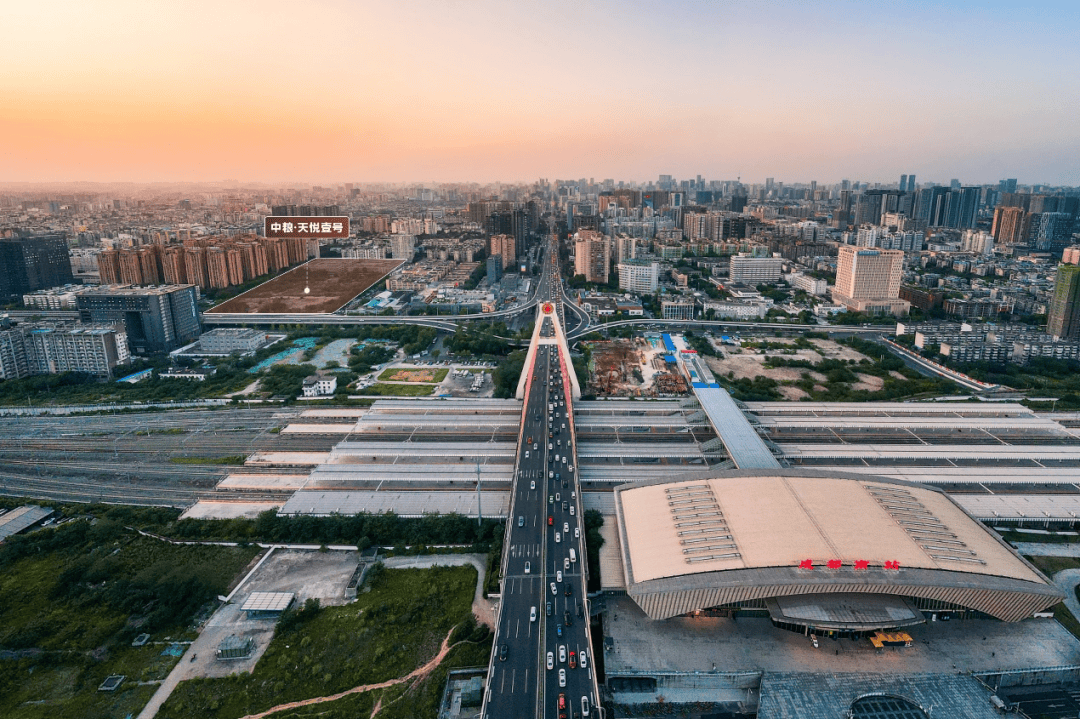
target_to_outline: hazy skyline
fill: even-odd
[[[0,131],[4,140],[0,181],[212,181],[226,178],[267,182],[530,181],[538,177],[652,180],[660,173],[686,178],[836,182],[842,178],[892,183],[904,172],[929,180],[982,183],[1015,176],[1021,183],[1080,184],[1080,124],[1077,120],[1080,8],[1076,3],[916,2],[745,3],[491,2],[190,2],[170,5],[119,0],[84,3],[46,0],[5,8],[5,42],[0,48]]]

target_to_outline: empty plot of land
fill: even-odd
[[[403,260],[352,259],[324,258],[312,260],[295,268],[211,309],[209,313],[329,313],[341,308],[351,300],[365,291],[405,261]]]

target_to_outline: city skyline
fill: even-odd
[[[606,2],[546,4],[542,10],[497,2],[439,5],[323,2],[301,15],[285,3],[151,6],[120,0],[73,6],[58,0],[11,9],[0,90],[11,99],[0,112],[0,130],[9,140],[1,182],[206,182],[235,177],[239,182],[527,182],[533,178],[697,176],[757,183],[771,177],[826,184],[845,178],[888,184],[907,172],[931,180],[984,184],[1015,176],[1023,184],[1080,185],[1080,132],[1063,98],[1078,95],[1080,80],[1075,75],[1080,14],[1064,2],[1038,2],[1019,15],[1014,5],[958,2],[867,7],[850,2],[811,6],[792,2],[735,6],[657,4],[642,9]]]

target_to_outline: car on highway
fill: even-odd
[[[553,611],[552,604],[550,601],[546,603],[546,612],[547,616],[552,616]]]
[[[530,574],[531,572],[531,562],[527,561],[525,563],[524,569],[524,573],[526,574]]]
[[[562,572],[563,571],[559,570],[556,573],[556,581],[561,583],[563,577]]]
[[[550,588],[553,595],[557,595],[557,587],[555,583],[551,581],[550,586]]]
[[[561,533],[557,531],[555,532],[555,536],[554,538],[556,543],[561,543]]]
[[[587,668],[587,650],[582,649],[579,656],[581,669]]]
[[[548,670],[553,669],[554,665],[554,659],[553,652],[547,652],[546,657],[546,665]]]
[[[580,536],[580,528],[576,526],[574,530],[575,538],[579,538]]]
[[[505,661],[507,656],[508,650],[507,644],[501,644],[499,655],[500,661]]]
[[[561,624],[557,624],[557,635],[558,637],[562,637],[563,633],[563,625]]]
[[[569,509],[571,516],[575,516],[575,507],[574,505],[570,505]],[[576,527],[575,530],[577,529]]]
[[[563,527],[563,532],[568,534],[569,532],[569,526],[567,522],[564,522]]]
[[[536,621],[537,617],[537,610],[536,606],[532,606],[531,608],[530,615],[530,621],[532,622]]]
[[[574,651],[570,651],[569,656],[569,667],[572,669],[576,668],[576,656]]]
[[[572,583],[567,583],[565,589],[565,596],[571,596],[572,594]]]
[[[518,519],[518,525],[519,527],[523,527],[525,523],[524,516],[519,516]]]
[[[559,670],[559,687],[566,687],[566,670],[561,668]]]
[[[564,557],[564,570],[569,570],[570,564],[569,558],[568,557]]]
[[[563,664],[566,660],[566,645],[559,645],[559,662]]]
[[[530,482],[530,488],[531,490],[535,490],[536,489],[536,485],[535,480],[534,480]]]
[[[581,699],[582,712],[582,716],[587,717],[589,716],[589,709],[590,709],[588,697],[583,695]]]
[[[563,711],[566,707],[566,702],[564,693],[560,693],[558,699],[558,709]]]
[[[549,516],[548,519],[548,525],[551,526],[553,525],[553,516]]]

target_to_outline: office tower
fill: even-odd
[[[1003,193],[1016,193],[1017,185],[1017,179],[1014,178],[1010,179],[1004,179],[999,181],[998,190]]]
[[[607,284],[609,277],[610,255],[610,240],[595,230],[580,230],[574,235],[575,241],[575,274],[583,275],[588,282]]]
[[[953,190],[957,190],[961,189],[961,182],[957,179],[951,179],[949,189]]]
[[[900,250],[859,248],[851,246],[841,246],[838,251],[836,285],[833,290],[833,300],[853,310],[875,314],[905,314],[910,306],[909,302],[898,298],[902,274],[904,253]]]
[[[1046,251],[1055,251],[1064,248],[1071,240],[1073,221],[1069,214],[1061,212],[1044,212],[1039,215],[1039,222],[1037,227],[1033,229],[1035,233],[1035,246],[1037,250]]]
[[[486,270],[488,282],[493,284],[501,280],[503,272],[503,257],[499,254],[493,254],[488,256],[486,263]]]
[[[908,174],[907,187],[903,188],[908,192],[914,192],[915,190],[916,175],[912,174]]]
[[[104,287],[88,289],[76,298],[76,306],[83,322],[108,323],[125,322],[128,348],[138,353],[169,352],[197,339],[202,330],[197,307],[198,292],[196,286],[190,284],[152,287]]]
[[[902,174],[897,188],[902,192],[907,190],[908,175]]]
[[[729,278],[732,283],[741,283],[755,286],[762,283],[775,283],[780,279],[784,260],[780,257],[753,257],[747,254],[741,254],[732,257],[730,261]]]
[[[0,298],[16,297],[35,290],[70,284],[74,281],[66,238],[61,232],[46,235],[0,238]]]
[[[1056,338],[1065,339],[1072,339],[1080,336],[1080,266],[1071,264],[1063,264],[1058,266],[1053,294],[1048,314],[1047,333]]]

